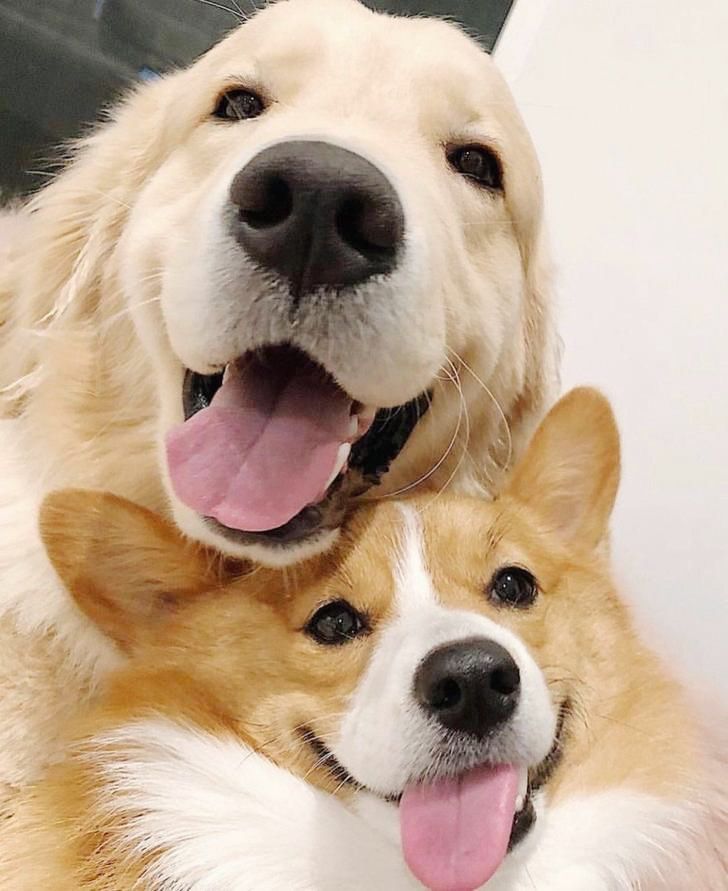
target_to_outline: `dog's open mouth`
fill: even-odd
[[[403,852],[412,871],[426,887],[445,890],[475,889],[486,883],[498,869],[508,852],[524,839],[536,821],[534,797],[550,780],[562,760],[567,720],[571,710],[569,701],[565,699],[561,706],[552,748],[542,761],[527,771],[506,764],[478,766],[461,774],[432,781],[411,783],[400,796],[389,796],[386,800],[398,805]],[[301,739],[310,746],[320,767],[324,768],[338,785],[364,790],[309,726],[301,732]]]
[[[416,782],[405,788],[400,804],[400,828],[404,856],[411,870],[426,887],[446,891],[479,888],[491,879],[507,855],[528,833],[536,819],[534,796],[552,777],[562,758],[566,722],[571,708],[566,699],[561,706],[552,746],[546,758],[526,771],[511,764],[483,764],[456,776],[446,776],[433,782]]]
[[[171,430],[167,439],[168,467],[173,488],[182,502],[235,538],[280,542],[301,540],[320,530],[339,525],[345,500],[377,483],[400,452],[430,401],[426,393],[394,409],[379,409],[356,402],[336,382],[331,374],[297,347],[280,345],[249,352],[216,374],[203,375],[187,370],[183,389],[184,423]]]

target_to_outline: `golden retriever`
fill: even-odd
[[[173,517],[181,531],[232,556],[277,566],[298,561],[332,546],[350,501],[424,487],[497,492],[504,470],[520,450],[556,391],[558,358],[544,245],[540,173],[532,145],[505,85],[488,56],[459,29],[442,21],[381,15],[352,0],[281,0],[256,15],[189,67],[137,88],[74,153],[65,171],[21,210],[5,241],[0,280],[0,387],[4,417],[0,453],[4,466],[0,506],[0,629],[17,655],[0,663],[0,687],[14,692],[29,670],[15,656],[62,643],[84,684],[104,662],[105,643],[77,613],[42,554],[35,519],[43,493],[60,486],[104,488]],[[38,672],[20,699],[35,704],[7,725],[4,760],[19,748],[40,754],[74,686]],[[19,776],[0,763],[0,781]],[[55,649],[40,661],[56,665]]]

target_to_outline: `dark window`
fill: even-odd
[[[172,66],[191,62],[237,22],[233,14],[201,0],[0,0],[0,186],[4,196],[29,191],[43,183],[59,142],[82,133],[83,125],[96,120],[99,108],[113,99],[124,85]],[[421,13],[445,16],[461,22],[491,50],[513,0],[390,0],[370,0],[369,6],[404,14]],[[237,0],[238,7],[250,11],[254,0]],[[233,0],[213,0],[221,6],[235,7]]]

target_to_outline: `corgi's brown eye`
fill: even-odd
[[[308,634],[321,644],[332,645],[339,645],[349,642],[367,630],[365,618],[346,601],[336,601],[327,604],[319,609],[308,622],[305,629]]]
[[[473,180],[489,189],[499,191],[503,189],[503,175],[500,160],[492,150],[482,145],[467,145],[451,149],[448,153],[448,160],[451,166],[459,173]]]
[[[265,104],[262,98],[254,92],[243,89],[231,89],[220,97],[213,113],[215,117],[225,120],[235,121],[254,118],[260,116],[265,109]]]
[[[495,573],[489,585],[489,594],[494,603],[523,608],[530,606],[536,598],[538,591],[538,587],[534,576],[526,569],[515,566],[503,567]]]

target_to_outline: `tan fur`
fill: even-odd
[[[153,175],[155,214],[169,211],[168,232],[190,239],[195,233],[177,231],[189,222],[188,206],[177,208],[180,178],[186,183],[186,205],[214,186],[222,162],[241,137],[225,137],[203,126],[211,103],[239,59],[249,56],[259,33],[254,19],[189,69],[136,89],[113,113],[112,121],[78,146],[66,171],[35,197],[22,214],[23,237],[0,272],[0,383],[6,415],[23,415],[38,442],[39,461],[59,485],[104,486],[113,468],[113,490],[163,513],[167,508],[155,452],[158,420],[154,365],[141,347],[129,310],[130,302],[151,302],[142,327],[164,325],[158,306],[162,259],[157,233],[150,232],[148,250],[133,253],[149,277],[142,294],[127,294],[120,272],[119,243],[145,237],[143,221],[130,215]],[[449,128],[461,129],[475,113],[500,141],[508,182],[503,220],[494,220],[492,233],[482,232],[482,201],[460,193],[449,210],[464,235],[447,260],[454,279],[447,281],[448,344],[474,372],[454,358],[455,385],[446,378],[454,372],[444,361],[443,380],[435,384],[442,392],[407,460],[387,479],[383,492],[407,484],[431,468],[455,430],[460,409],[456,387],[461,386],[470,423],[461,418],[458,442],[430,481],[437,488],[452,476],[467,446],[476,460],[476,477],[487,471],[495,485],[507,455],[508,426],[516,449],[523,445],[554,393],[558,350],[551,317],[548,262],[545,256],[540,176],[529,140],[501,77],[462,35],[438,22],[390,19],[392,35],[380,52],[402,51],[400,40],[414,39],[430,52],[443,54],[442,66],[402,69],[400,88],[390,82],[388,91],[398,102],[385,109],[380,89],[366,96],[363,83],[377,82],[373,72],[365,72],[347,89],[362,92],[363,115],[392,117],[392,136],[406,127],[402,139],[447,141]],[[485,328],[505,325],[496,308],[482,307],[457,277],[459,268],[488,277],[482,254],[484,242],[502,241],[511,230],[516,232],[526,286],[522,305],[501,308],[518,318],[519,341],[504,346],[512,356],[493,378],[486,369],[494,358],[483,354]],[[462,91],[463,71],[445,66],[460,51],[477,63],[483,88],[478,98]],[[310,6],[293,1],[270,10],[292,34],[312,20]],[[339,16],[364,14],[347,0],[318,0]],[[264,60],[270,67],[296,50],[281,36],[281,45]],[[351,96],[337,98],[331,84],[325,112],[352,104]],[[306,58],[306,73],[320,78],[316,61]],[[357,117],[347,124],[354,135],[364,126]],[[393,144],[388,151],[396,158],[407,146]],[[483,377],[493,393],[489,399],[477,377]],[[434,70],[433,84],[418,84]],[[505,421],[494,406],[493,399],[504,409]]]
[[[363,671],[379,630],[391,614],[401,515],[396,505],[385,503],[359,510],[334,554],[285,572],[235,566],[183,539],[164,521],[111,495],[69,491],[50,496],[44,507],[42,524],[51,559],[83,610],[133,655],[127,667],[116,674],[106,696],[87,718],[74,724],[68,757],[22,804],[6,836],[12,856],[0,869],[0,887],[20,891],[51,882],[52,888],[103,891],[130,889],[146,867],[118,845],[119,825],[105,822],[104,792],[97,768],[113,751],[85,761],[81,754],[98,733],[150,712],[180,718],[216,733],[233,733],[265,755],[332,792],[332,781],[295,734],[306,723],[325,741],[334,737],[343,705]],[[684,866],[670,889],[699,888],[718,890],[725,874],[728,825],[725,753],[717,750],[685,692],[635,632],[628,610],[616,593],[598,544],[609,520],[619,476],[617,432],[607,402],[593,391],[578,390],[561,401],[544,422],[506,492],[495,503],[445,494],[410,500],[422,519],[427,566],[444,604],[485,614],[521,636],[545,674],[555,703],[568,697],[574,709],[567,723],[562,762],[546,789],[553,803],[586,793],[621,787],[695,805],[700,832],[686,826],[678,858]],[[300,631],[319,603],[342,597],[370,616],[374,633],[345,647],[322,648]],[[516,563],[528,567],[539,581],[540,597],[530,609],[516,610],[493,606],[484,593],[495,568]],[[30,864],[21,881],[19,864]]]
[[[4,712],[8,717],[0,727],[0,771],[5,781],[0,786],[0,814],[6,809],[11,810],[13,797],[28,778],[38,775],[39,750],[27,742],[37,734],[42,735],[44,759],[58,753],[62,748],[65,724],[80,710],[86,708],[85,701],[90,691],[65,657],[65,653],[53,635],[38,636],[30,648],[12,621],[5,617],[0,619],[0,687]],[[32,711],[26,707],[30,700],[34,706]]]
[[[110,120],[70,150],[66,169],[23,208],[4,219],[0,238],[0,415],[15,419],[22,431],[22,474],[44,492],[67,486],[107,489],[174,519],[188,534],[207,542],[197,515],[183,524],[166,484],[161,442],[180,405],[181,361],[170,344],[169,324],[179,313],[160,309],[164,277],[190,278],[178,265],[206,232],[199,226],[205,199],[219,186],[256,131],[216,126],[210,115],[220,91],[235,78],[263,77],[262,89],[274,84],[281,123],[263,121],[273,139],[318,127],[336,139],[360,139],[402,174],[414,195],[427,197],[418,223],[433,236],[431,292],[422,309],[423,318],[441,302],[445,329],[432,407],[375,495],[397,491],[424,477],[423,487],[497,490],[509,460],[518,454],[557,389],[558,348],[552,317],[549,265],[545,247],[540,173],[532,146],[507,89],[490,60],[458,30],[441,22],[377,17],[352,0],[292,0],[271,5],[190,67],[135,89],[110,113]],[[78,695],[99,672],[101,658],[74,623],[59,625],[46,614],[47,591],[23,591],[24,613],[35,620],[18,625],[19,640],[0,656],[6,662],[14,651],[33,652],[49,632],[79,668]],[[490,200],[454,175],[445,161],[444,144],[473,135],[496,143],[506,174],[505,197]],[[44,715],[27,715],[27,746],[44,764],[49,726]],[[22,679],[23,663],[9,663],[0,672],[9,681],[8,700],[18,701],[28,685]],[[37,684],[27,698],[30,711],[57,683],[34,674]],[[11,545],[0,557],[0,581],[16,572]],[[10,774],[0,769],[0,785],[14,772],[12,748],[7,751]],[[0,708],[0,725],[12,719]],[[17,610],[8,608],[8,629]],[[408,331],[409,344],[423,339]],[[361,379],[377,369],[360,368]]]

